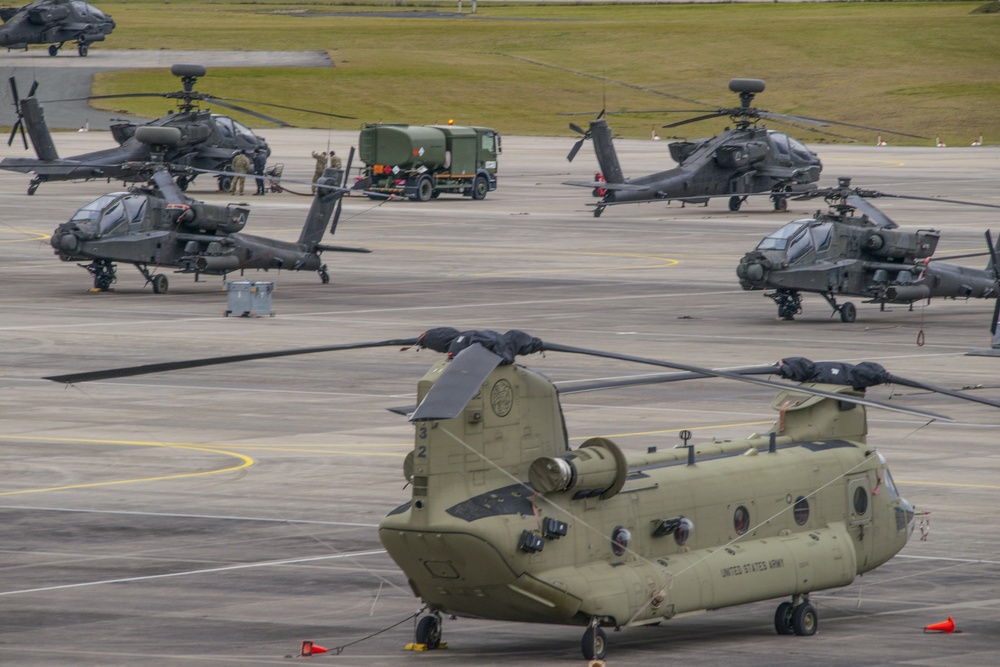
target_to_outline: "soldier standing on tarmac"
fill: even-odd
[[[314,183],[320,179],[327,164],[327,155],[326,151],[317,153],[316,151],[312,152],[312,156],[316,161],[316,165],[313,178]],[[315,195],[316,189],[315,184],[312,188],[312,193]]]
[[[238,154],[233,158],[232,163],[233,172],[239,175],[233,177],[230,189],[230,194],[236,194],[237,187],[241,196],[244,194],[245,176],[238,174],[248,174],[251,170],[251,161],[247,156],[245,150],[240,150]]]
[[[257,191],[253,194],[258,195],[265,195],[265,182],[264,177],[267,158],[266,152],[262,148],[258,148],[254,151],[252,160],[254,169]]]

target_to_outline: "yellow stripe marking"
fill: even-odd
[[[0,496],[14,495],[115,485],[186,478],[230,472],[250,467],[255,463],[252,458],[234,452],[203,446],[178,443],[70,438],[54,438],[23,436],[0,436],[1,440],[19,440],[89,444],[102,444],[175,448],[219,454],[236,458],[243,462],[238,465],[215,470],[130,479],[113,480],[14,491],[0,492]]]

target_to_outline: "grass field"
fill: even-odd
[[[335,68],[211,69],[198,88],[213,94],[288,104],[354,116],[359,120],[337,120],[282,111],[281,118],[299,126],[344,129],[375,121],[488,125],[510,134],[567,135],[569,119],[559,112],[599,110],[604,99],[609,111],[651,109],[707,109],[738,104],[726,84],[731,77],[765,78],[768,88],[754,103],[768,110],[887,128],[965,146],[982,132],[989,144],[1000,140],[1000,13],[972,13],[984,3],[784,3],[685,5],[539,5],[480,2],[477,14],[451,19],[367,17],[358,14],[376,11],[456,11],[457,3],[378,3],[324,4],[129,0],[101,5],[119,25],[100,49],[320,49],[328,51]],[[94,94],[178,89],[168,72],[103,73],[96,80]],[[629,138],[649,137],[653,129],[685,115],[656,113],[610,117],[615,132]],[[819,135],[801,127],[789,131],[809,142],[856,140],[875,143],[875,131],[830,127],[840,138]],[[165,110],[163,100],[121,100],[104,107],[157,117]],[[713,134],[729,121],[720,119],[658,132],[691,138]],[[885,136],[893,144],[928,142]]]

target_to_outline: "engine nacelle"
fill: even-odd
[[[541,493],[551,493],[561,491],[576,491],[574,497],[600,496],[603,500],[609,498],[620,492],[627,476],[627,464],[624,454],[612,441],[604,438],[591,438],[582,444],[578,450],[556,457],[540,457],[533,462],[529,469],[529,479],[534,489]]]
[[[61,20],[69,16],[70,12],[68,6],[58,5],[49,5],[29,10],[28,17],[29,22],[35,25],[43,26],[53,22]]]
[[[877,256],[896,259],[923,259],[931,256],[935,251],[940,236],[939,232],[932,230],[919,230],[915,232],[906,232],[884,229],[870,232],[865,242],[865,249]]]
[[[718,148],[715,154],[715,160],[722,168],[745,168],[765,158],[769,152],[769,146],[764,142],[751,141],[741,145],[725,145]]]
[[[208,231],[216,231],[226,234],[239,233],[246,225],[249,209],[238,205],[229,205],[224,208],[216,205],[206,205],[199,202],[185,208],[185,212],[177,219],[188,228],[203,232]]]

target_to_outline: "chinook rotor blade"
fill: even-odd
[[[43,379],[70,384],[80,382],[131,377],[148,374],[240,362],[334,351],[398,346],[405,347],[414,345],[420,340],[415,337],[411,338],[334,345],[304,348],[297,348],[275,351],[213,357],[192,360],[140,365],[100,371],[86,372],[45,377]]]
[[[811,394],[841,401],[854,403],[868,407],[874,407],[935,420],[953,422],[952,418],[927,411],[895,406],[864,398],[826,391],[808,387],[746,376],[728,371],[719,371],[676,362],[672,362],[562,345],[554,343],[544,343],[542,350],[562,352],[620,360],[675,369],[699,374],[710,377],[719,377],[774,388]]]
[[[679,372],[677,373],[665,373],[590,383],[560,389],[560,394],[580,393],[614,388],[669,383],[707,377],[703,372]],[[1000,408],[1000,401],[979,397],[966,393],[941,387],[924,382],[905,378],[897,375],[889,374],[887,383],[895,384],[924,390],[993,407]],[[776,365],[732,369],[730,370],[712,369],[717,372],[724,372],[741,376],[780,374]]]
[[[421,421],[450,419],[458,416],[469,402],[480,390],[484,381],[502,361],[501,357],[477,343],[460,351],[447,366],[410,417],[410,421]]]

